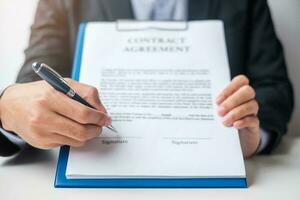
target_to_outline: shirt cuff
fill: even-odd
[[[257,154],[261,153],[268,145],[270,141],[271,137],[270,138],[270,133],[262,129],[260,129],[260,143],[256,153]]]
[[[16,135],[7,131],[0,127],[0,134],[2,134],[11,142],[16,145],[21,149],[24,149],[27,145],[27,144],[23,139]]]

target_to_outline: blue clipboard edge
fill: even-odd
[[[56,175],[55,186],[57,188],[247,188],[247,183],[245,178],[239,178],[235,179],[231,178],[214,178],[174,179],[118,179],[67,179],[65,175],[69,152],[70,147],[66,146],[62,146],[60,150],[59,158]]]
[[[87,23],[81,23],[79,27],[77,38],[77,42],[75,52],[73,67],[72,74],[72,79],[79,81],[81,65],[83,52],[84,40]]]
[[[160,178],[146,179],[143,178],[139,179],[73,179],[67,179],[65,174],[67,166],[70,147],[68,146],[62,146],[60,149],[56,172],[55,182],[54,184],[55,188],[247,188],[247,182],[246,178],[184,178],[176,179],[178,178],[166,179],[165,178],[159,179]],[[73,79],[78,81],[79,79],[82,57],[84,41],[86,27],[88,23],[80,23],[79,30],[77,38],[77,43],[73,67],[72,76]]]

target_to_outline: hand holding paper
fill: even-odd
[[[244,157],[248,158],[255,153],[258,147],[260,139],[260,135],[259,120],[257,116],[258,111],[259,107],[255,99],[255,92],[253,88],[249,85],[249,81],[246,76],[241,75],[234,78],[230,84],[224,89],[218,97],[216,101],[218,105],[218,113],[223,119],[223,123],[225,126],[232,127],[239,129],[241,145],[243,151]]]

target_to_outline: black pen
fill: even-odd
[[[93,109],[97,109],[94,107],[76,93],[68,84],[63,78],[63,77],[50,67],[47,65],[43,63],[36,62],[34,63],[33,63],[32,67],[36,74],[37,74],[44,80],[50,84],[53,88],[62,93],[67,95],[69,97],[76,101],[81,103],[84,105],[89,107]],[[105,127],[117,133],[116,129],[111,125]]]

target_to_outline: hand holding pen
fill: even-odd
[[[42,63],[35,62],[32,66],[33,70],[44,80],[48,83],[55,89],[60,92],[66,95],[76,101],[92,109],[97,109],[89,103],[75,92],[75,90],[70,87],[66,80],[63,79],[63,77],[46,64]],[[111,121],[106,126],[109,129],[114,132],[117,132],[115,128],[111,125]],[[97,102],[100,103],[100,102],[101,101]],[[109,116],[110,121],[111,120],[110,118]]]
[[[99,136],[105,126],[111,125],[111,118],[106,114],[106,110],[100,102],[98,92],[94,87],[77,82],[70,79],[65,79],[69,86],[64,88],[73,88],[79,95],[96,108],[95,110],[77,101],[70,98],[64,94],[55,90],[45,81],[37,81],[12,85],[6,88],[0,99],[0,115],[2,127],[8,132],[14,133],[18,136],[20,141],[24,141],[31,146],[41,149],[50,149],[64,145],[75,147],[80,147],[90,140]],[[70,91],[69,95],[73,96],[74,92]]]

